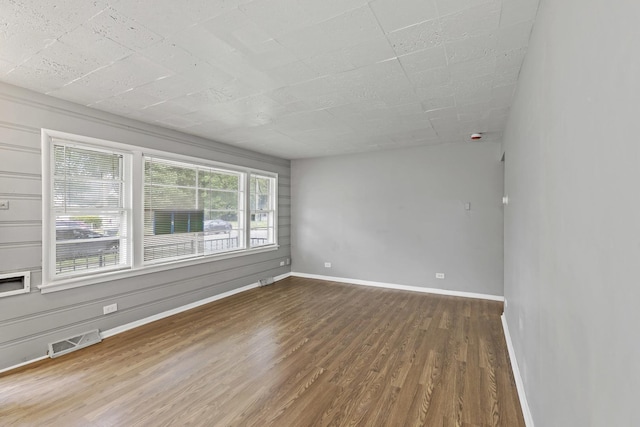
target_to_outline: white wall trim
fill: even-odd
[[[5,372],[19,368],[23,366],[31,364],[48,358],[47,354],[46,356],[42,356],[20,363],[6,368],[0,369],[0,374],[4,373]]]
[[[172,309],[141,319],[101,332],[102,339],[104,339],[115,335],[164,318],[192,309],[217,300],[221,299],[252,289],[259,287],[260,283],[253,283],[251,284],[225,292]]]
[[[533,419],[529,407],[524,388],[524,384],[520,373],[513,346],[506,319],[504,312],[501,317],[502,324],[510,360],[522,411],[526,426],[529,427],[534,427]]]
[[[257,282],[219,294],[185,305],[160,313],[101,332],[101,337],[104,339],[146,324],[201,306],[217,300],[221,299],[243,292],[259,287],[261,283]],[[290,276],[290,273],[286,273],[282,275],[274,277],[274,281],[278,281]]]
[[[366,286],[377,287],[392,289],[444,295],[498,301],[504,301],[504,297],[495,295],[483,294],[432,288],[421,287],[404,285],[370,281],[356,279],[335,277],[297,272],[291,272],[290,276],[308,278],[344,283]]]
[[[291,272],[290,272],[288,272],[281,275],[277,276],[274,277],[274,282],[276,282],[287,278],[293,275],[292,274]]]
[[[149,323],[201,306],[230,296],[250,290],[259,287],[261,283],[257,282],[242,287],[225,292],[169,310],[132,322],[101,332],[102,339],[104,339]],[[274,281],[282,280],[290,275],[287,273],[282,275],[274,277]]]

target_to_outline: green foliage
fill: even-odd
[[[239,186],[239,176],[236,174],[227,174],[216,171],[200,171],[199,176],[199,188],[213,189],[238,191]]]
[[[145,210],[169,209],[173,210],[196,209],[203,209],[205,214],[204,220],[213,219],[237,220],[238,202],[241,173],[226,172],[210,168],[193,166],[153,159],[145,162]]]
[[[270,190],[270,184],[271,178],[263,177],[252,175],[250,183],[251,192],[259,194],[269,194]]]
[[[101,229],[102,227],[103,221],[101,217],[99,216],[79,216],[75,217],[72,217],[69,219],[77,221],[81,221],[87,224],[91,224],[94,229]]]

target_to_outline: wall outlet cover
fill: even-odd
[[[103,307],[103,314],[109,314],[117,311],[118,310],[117,303],[115,303]]]

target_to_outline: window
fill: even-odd
[[[235,250],[244,249],[243,193],[243,174],[231,171],[155,158],[148,156],[145,160],[145,214],[144,261],[150,263],[170,259],[179,259]]]
[[[277,175],[245,168],[151,150],[143,151],[137,147],[43,130],[43,197],[46,205],[43,238],[44,282],[61,283],[68,279],[102,277],[103,273],[119,270],[125,276],[127,270],[142,270],[164,264],[197,259],[206,259],[224,254],[239,255],[258,250],[277,248],[277,206],[276,199]]]
[[[49,220],[53,222],[54,241],[51,265],[56,265],[52,274],[56,277],[91,273],[99,271],[128,268],[131,264],[128,247],[128,228],[130,208],[127,202],[130,184],[128,170],[131,161],[130,154],[119,152],[112,152],[90,147],[80,147],[72,143],[55,140],[53,146],[51,216]]]
[[[275,211],[275,205],[276,181],[274,177],[252,174],[250,182],[250,202],[251,208],[250,245],[254,247],[272,244],[275,242],[275,224],[276,220]]]

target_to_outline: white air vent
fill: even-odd
[[[89,331],[82,334],[55,342],[49,344],[49,357],[54,358],[102,341],[99,331],[95,330]]]
[[[0,297],[21,294],[30,292],[30,272],[19,272],[4,274],[0,275]]]

